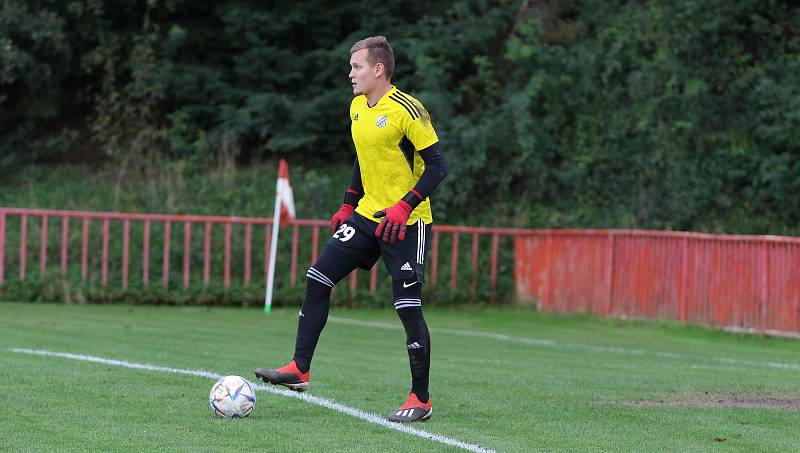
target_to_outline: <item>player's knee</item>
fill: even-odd
[[[308,269],[306,276],[306,292],[310,295],[321,297],[325,297],[329,296],[334,285],[333,281],[313,266]]]
[[[422,304],[421,299],[422,287],[422,283],[416,280],[412,281],[399,279],[397,280],[393,280],[393,284],[394,306],[397,311],[405,308],[419,307],[421,309]]]

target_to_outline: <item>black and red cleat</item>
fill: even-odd
[[[427,420],[432,415],[432,405],[430,400],[426,403],[421,403],[416,394],[413,392],[409,394],[409,398],[405,404],[399,408],[391,412],[387,418],[389,421],[398,422],[413,422],[423,420]]]
[[[265,382],[277,385],[281,385],[298,392],[303,392],[307,390],[309,386],[310,370],[302,374],[293,359],[288,365],[277,369],[271,369],[259,368],[255,370],[255,376]]]

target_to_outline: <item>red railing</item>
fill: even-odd
[[[583,312],[609,316],[669,319],[766,331],[800,332],[800,238],[764,236],[720,235],[692,233],[631,230],[543,230],[529,233],[516,239],[515,280],[518,298],[534,301],[543,310],[568,313]]]
[[[498,281],[512,280],[518,300],[534,302],[542,310],[567,313],[584,312],[608,316],[651,317],[755,329],[800,332],[800,237],[746,236],[631,230],[529,230],[435,225],[427,263],[427,280],[430,285],[461,290],[494,302],[498,295]],[[215,284],[263,287],[267,273],[272,218],[113,213],[11,208],[0,208],[0,285],[12,276],[20,281],[28,278],[31,258],[38,255],[38,272],[43,276],[48,270],[82,280],[127,288],[135,278],[137,286],[149,287],[154,277],[163,289]],[[297,285],[301,256],[308,256],[301,269],[315,261],[322,244],[328,237],[328,221],[298,219],[282,233],[276,274],[286,277],[275,285]],[[52,260],[49,241],[50,229],[60,238],[59,261]],[[369,270],[367,290],[376,293],[379,264]],[[359,287],[359,272],[353,272],[348,279],[353,294]],[[263,270],[264,280],[253,275]],[[502,297],[515,297],[507,290]],[[39,237],[29,244],[29,236]]]
[[[20,280],[25,280],[29,266],[28,236],[32,223],[39,234],[39,273],[44,275],[47,269],[49,245],[48,236],[52,222],[60,222],[60,274],[65,277],[73,266],[77,266],[74,248],[80,247],[80,279],[84,282],[98,272],[100,286],[117,285],[124,289],[129,287],[132,251],[141,244],[138,254],[139,283],[146,288],[151,285],[153,266],[160,266],[161,287],[169,290],[174,266],[172,240],[179,239],[181,246],[180,283],[184,289],[198,283],[192,264],[194,254],[202,251],[202,284],[207,288],[212,281],[212,265],[217,254],[213,246],[215,242],[222,242],[222,285],[227,288],[235,277],[246,287],[252,285],[253,260],[263,264],[264,285],[268,271],[272,218],[264,218],[72,211],[17,208],[0,208],[0,286],[6,278],[6,263],[11,258],[6,252],[18,247],[19,254],[15,263]],[[450,244],[448,287],[456,288],[460,275],[470,276],[469,293],[475,295],[479,274],[489,273],[490,300],[496,300],[500,239],[520,234],[525,230],[436,225],[433,230],[433,240],[429,251],[428,282],[433,285],[439,284],[440,262],[439,245],[442,235],[448,236]],[[323,242],[328,238],[328,221],[296,219],[281,236],[281,243],[291,236],[288,274],[290,287],[297,284],[302,230],[310,234],[310,245],[303,242],[302,247],[307,249],[310,264],[315,261],[320,250],[320,229]],[[470,238],[469,272],[459,271],[461,236]],[[479,265],[481,242],[490,244],[488,272],[483,272]],[[369,290],[374,294],[377,288],[378,265],[369,270]],[[240,265],[234,272],[231,261],[236,258],[232,246],[234,240],[241,248]],[[359,272],[353,272],[348,279],[350,288],[354,293],[358,286]],[[213,241],[215,227],[224,229],[222,241]],[[109,265],[117,267],[118,279],[109,280]],[[202,241],[198,243],[193,234],[197,226],[202,226]],[[160,246],[160,263],[153,263],[153,249]],[[16,243],[10,244],[9,226],[13,223]],[[80,236],[71,233],[76,222],[80,228]],[[139,229],[135,238],[131,238],[134,225]],[[263,236],[256,241],[254,236],[262,233],[257,229],[263,229]],[[255,242],[260,246],[258,252],[253,252]],[[121,231],[111,232],[112,226],[118,229],[121,224]],[[99,231],[91,233],[100,223]],[[112,254],[110,247],[118,251]]]

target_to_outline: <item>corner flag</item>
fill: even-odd
[[[276,200],[279,200],[280,204],[280,216],[279,223],[283,226],[293,221],[295,217],[295,208],[292,189],[289,180],[289,176],[288,165],[284,159],[281,159],[279,165],[279,172],[276,189],[277,195]]]
[[[276,187],[276,195],[274,209],[272,228],[272,234],[269,261],[269,268],[265,299],[264,310],[267,314],[271,311],[271,307],[277,249],[278,233],[279,229],[287,224],[292,223],[295,217],[295,209],[292,189],[289,180],[288,164],[282,158],[279,163],[279,169]]]

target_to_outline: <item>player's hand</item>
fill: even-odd
[[[384,242],[390,243],[394,243],[399,240],[401,241],[405,239],[407,225],[406,225],[411,213],[412,207],[406,202],[401,200],[394,205],[377,212],[372,216],[375,218],[382,218],[375,232],[375,235],[382,238]]]
[[[351,216],[354,210],[354,206],[344,203],[343,203],[338,211],[334,214],[330,220],[331,234],[334,234],[341,224]]]

